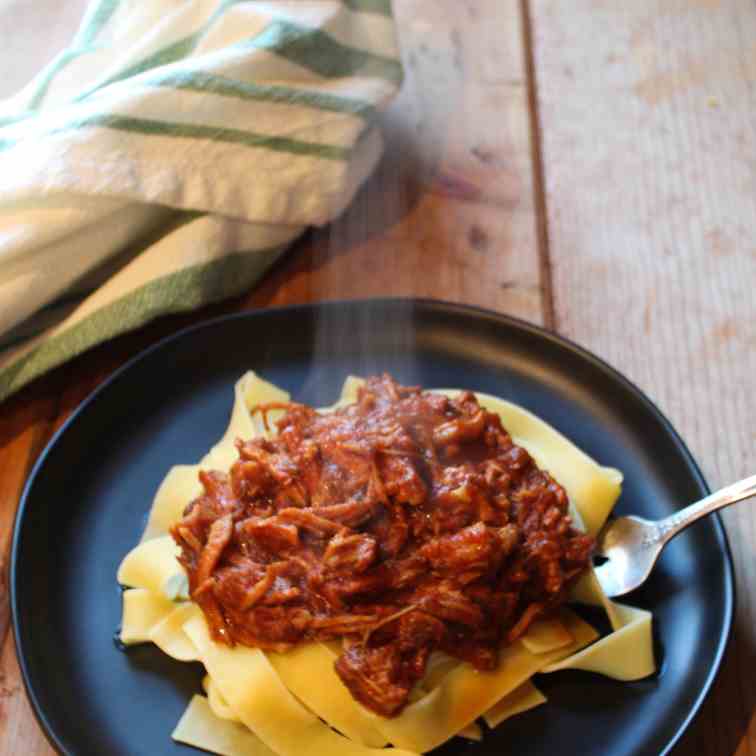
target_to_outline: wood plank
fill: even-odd
[[[0,754],[11,756],[52,756],[55,752],[49,744],[35,720],[21,680],[13,642],[12,634],[8,634],[0,651]]]
[[[514,314],[539,323],[543,321],[525,66],[519,5],[488,0],[448,3],[449,13],[439,13],[438,6],[417,0],[400,0],[394,4],[407,76],[400,94],[384,118],[386,149],[384,159],[351,208],[331,226],[313,233],[298,255],[288,257],[246,301],[257,306],[330,299],[390,295],[439,297],[456,301],[469,302]]]
[[[2,646],[0,653],[0,753],[9,756],[52,756],[55,752],[49,744],[34,718],[21,681],[12,635],[9,634]]]
[[[28,394],[6,405],[7,411],[0,414],[0,467],[3,471],[0,481],[0,553],[0,645],[4,641],[9,629],[7,582],[7,559],[16,505],[31,466],[49,436],[53,416],[56,409],[56,402],[50,398],[30,398]]]
[[[756,408],[752,394],[756,372],[756,245],[752,231],[756,223],[756,6],[748,0],[641,0],[631,3],[535,0],[531,3],[536,77],[541,120],[555,319],[559,331],[600,354],[649,393],[686,439],[713,487],[755,472]],[[683,754],[756,754],[756,680],[752,673],[756,660],[756,510],[748,502],[724,513],[737,568],[738,608],[734,641],[713,695],[678,753]]]

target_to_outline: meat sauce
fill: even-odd
[[[398,384],[386,375],[368,379],[354,404],[325,415],[301,404],[274,405],[285,410],[274,439],[237,440],[239,458],[228,474],[210,470],[199,473],[204,493],[190,504],[172,531],[188,576],[192,599],[202,608],[216,641],[282,651],[302,641],[342,638],[344,648],[334,668],[357,701],[386,718],[397,715],[407,703],[411,688],[423,676],[430,653],[438,649],[486,671],[497,667],[497,648],[520,637],[532,622],[564,603],[568,586],[589,565],[594,539],[572,528],[565,490],[509,437],[498,416],[481,408],[472,392],[453,399]],[[273,405],[256,408],[265,415]]]

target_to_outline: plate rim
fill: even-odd
[[[74,756],[51,725],[33,687],[25,653],[19,618],[18,550],[27,504],[35,479],[60,438],[90,404],[136,364],[147,358],[153,353],[200,330],[221,326],[226,322],[263,317],[272,313],[295,313],[342,306],[375,305],[389,307],[410,305],[413,311],[424,310],[471,316],[497,324],[507,324],[578,356],[635,395],[664,427],[687,462],[705,494],[711,490],[698,463],[680,434],[654,401],[638,386],[607,361],[576,342],[549,329],[518,317],[479,306],[434,298],[416,297],[375,297],[348,299],[330,299],[314,302],[274,306],[226,314],[202,320],[171,333],[136,353],[112,373],[78,404],[63,424],[56,430],[39,455],[26,478],[13,521],[8,571],[9,602],[15,653],[26,695],[35,718],[48,742],[60,754]],[[665,756],[676,746],[699,713],[720,671],[731,640],[737,601],[734,563],[728,536],[719,513],[715,513],[713,519],[718,537],[721,541],[725,573],[724,620],[711,667],[687,714],[660,753]]]

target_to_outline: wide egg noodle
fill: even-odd
[[[122,585],[134,588],[143,588],[159,596],[165,596],[163,589],[169,579],[182,571],[176,557],[179,553],[179,549],[169,534],[148,541],[142,542],[128,553],[121,563],[117,573],[117,580]]]
[[[604,608],[613,630],[619,630],[627,624],[626,616],[617,609],[619,605],[609,599],[604,592],[594,569],[592,568],[584,573],[573,588],[571,599],[577,602],[592,606]]]
[[[487,725],[493,729],[507,719],[511,717],[536,707],[546,702],[546,698],[529,679],[504,697],[483,715]]]
[[[266,430],[262,417],[259,413],[252,415],[250,411],[255,405],[274,403],[284,403],[289,402],[291,396],[287,392],[264,380],[252,371],[248,371],[235,383],[235,399],[229,424],[223,439],[234,442],[236,438],[248,439],[264,434]]]
[[[651,630],[652,614],[647,611],[614,602],[614,611],[621,617],[623,625],[612,633],[585,649],[561,661],[545,667],[542,672],[552,672],[564,669],[577,669],[595,672],[623,681],[637,680],[653,674],[656,668],[653,652],[652,634]]]
[[[211,469],[228,471],[239,455],[234,444],[237,437],[246,440],[263,435],[268,435],[261,413],[253,415],[250,411],[255,405],[271,403],[287,403],[290,398],[289,394],[249,370],[236,383],[234,389],[234,402],[227,430],[222,438],[202,459],[197,465],[177,465],[170,470],[158,489],[150,513],[147,525],[141,540],[145,541],[166,534],[172,524],[181,518],[185,506],[203,492],[198,477],[199,469]],[[271,410],[268,414],[269,425],[282,414],[282,410]]]
[[[352,696],[334,669],[337,654],[324,644],[309,643],[300,645],[284,653],[267,652],[268,659],[286,687],[311,711],[337,730],[358,743],[375,748],[381,748],[389,742],[371,723],[371,716]]]
[[[290,402],[290,394],[271,383],[261,378],[251,370],[242,377],[237,400],[239,406],[244,408],[241,412],[242,416],[245,410],[251,421],[256,432],[249,432],[243,427],[235,425],[233,417],[227,433],[232,439],[237,437],[245,439],[260,436],[270,437],[275,435],[275,422],[285,414],[285,409],[273,409],[264,414],[260,412],[251,415],[249,410],[258,405],[275,404],[285,404]],[[267,426],[264,422],[267,417]]]
[[[197,473],[201,470],[210,470],[221,471],[227,473],[239,457],[238,451],[232,438],[228,438],[223,440],[214,446],[209,453],[204,456],[196,467]]]
[[[442,651],[435,650],[432,651],[426,664],[425,672],[423,677],[418,683],[413,691],[416,697],[410,699],[411,701],[418,700],[425,694],[429,693],[440,684],[449,673],[463,662]]]
[[[477,723],[473,722],[458,732],[457,735],[466,739],[478,742],[482,741],[483,737],[483,732],[481,727]]]
[[[544,653],[569,646],[575,640],[563,623],[556,618],[538,620],[532,623],[521,640],[528,651],[535,654]]]
[[[285,686],[262,650],[238,645],[232,648],[211,640],[206,623],[202,617],[194,617],[183,628],[197,648],[201,660],[223,697],[245,725],[251,729],[267,746],[282,756],[299,756],[303,753],[326,754],[330,756],[411,756],[411,751],[392,749],[386,750],[367,747],[351,741],[335,732],[298,702]]]
[[[191,602],[184,602],[178,605],[174,605],[173,611],[152,627],[149,633],[149,640],[161,649],[167,655],[179,661],[189,662],[198,660],[197,650],[183,630],[183,625],[194,616],[202,613],[197,605]]]
[[[118,581],[125,585],[134,586],[124,592],[120,639],[126,646],[142,642],[152,642],[168,655],[180,661],[193,661],[197,659],[196,650],[183,631],[183,624],[192,616],[201,612],[196,605],[188,601],[179,603],[169,600],[164,589],[177,574],[181,577],[180,566],[176,560],[176,547],[169,535],[139,544],[125,557],[118,571]]]
[[[547,673],[564,669],[577,669],[596,672],[623,681],[639,680],[652,674],[657,670],[653,650],[652,615],[649,611],[613,602],[606,597],[592,567],[581,579],[573,592],[573,598],[577,601],[590,605],[603,607],[609,619],[613,632],[582,651],[542,670]]]
[[[178,465],[171,468],[159,487],[154,499],[146,527],[141,539],[143,542],[166,535],[171,525],[178,520],[187,504],[202,493],[202,487],[198,477],[199,465]]]
[[[388,719],[372,715],[376,727],[396,746],[424,753],[442,744],[487,711],[502,698],[546,666],[576,652],[596,639],[599,633],[572,612],[564,611],[559,616],[575,640],[570,646],[543,654],[532,654],[518,641],[501,649],[497,669],[489,672],[476,671],[470,664],[457,664],[431,692],[418,701],[410,704],[396,717]]]
[[[175,741],[223,756],[277,756],[276,752],[267,747],[258,737],[245,726],[240,723],[218,717],[212,709],[207,698],[199,695],[194,695],[171,736]]]
[[[333,409],[353,403],[357,401],[359,389],[365,384],[365,380],[357,376],[349,375],[345,380],[341,390],[339,400],[330,408]]]
[[[238,717],[225,700],[210,676],[206,675],[203,679],[202,684],[207,696],[207,700],[214,715],[219,718],[229,720],[241,724]]]
[[[120,640],[126,645],[149,642],[151,629],[172,612],[175,606],[171,601],[144,588],[132,588],[124,591],[122,598],[123,606]]]

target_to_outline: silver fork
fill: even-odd
[[[623,595],[640,586],[648,577],[665,545],[681,531],[699,519],[720,509],[756,494],[756,474],[719,490],[699,501],[661,520],[653,521],[634,516],[621,517],[608,521],[598,535],[596,554],[605,557],[607,561],[594,569],[605,594],[610,597]]]

